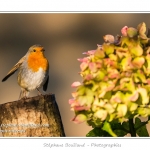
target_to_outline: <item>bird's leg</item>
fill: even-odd
[[[21,88],[21,90],[20,94],[19,99],[27,99],[29,94],[29,93],[30,92],[25,89]]]
[[[42,94],[38,88],[37,89],[38,93],[41,97]]]

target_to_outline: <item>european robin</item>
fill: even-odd
[[[19,69],[18,78],[17,77],[19,86],[20,84],[21,90],[19,98],[27,98],[27,95],[28,97],[30,91],[37,89],[40,94],[39,88],[43,86],[43,91],[46,91],[47,89],[49,78],[49,63],[45,56],[44,55],[44,51],[45,51],[44,47],[38,44],[31,46],[25,56],[21,58],[18,62],[8,73],[3,79],[2,82],[5,81],[13,74]]]

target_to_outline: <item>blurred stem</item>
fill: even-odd
[[[136,131],[134,127],[133,119],[129,119],[129,128],[131,136],[132,137],[136,137]]]

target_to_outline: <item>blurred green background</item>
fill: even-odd
[[[77,58],[81,58],[84,56],[82,53],[88,50],[96,49],[98,44],[103,44],[103,35],[110,34],[114,35],[121,34],[120,29],[126,25],[130,27],[137,27],[138,23],[145,22],[148,28],[150,25],[150,14],[138,13],[135,14],[123,13],[78,13],[14,13],[16,14],[11,13],[1,13],[0,16],[0,70],[1,68],[0,77],[1,80],[6,74],[18,61],[21,57],[25,55],[29,47],[35,44],[40,44],[44,46],[46,50],[45,52],[50,64],[50,79],[48,88],[47,93],[54,93],[59,107],[65,131],[66,136],[72,137],[81,136],[85,136],[91,128],[85,123],[79,124],[75,124],[70,121],[74,116],[74,112],[70,111],[70,107],[68,103],[69,98],[72,98],[71,93],[76,89],[71,88],[71,84],[75,81],[82,81],[82,79],[78,73],[80,70],[79,66],[80,64],[77,60]],[[19,99],[20,88],[17,83],[17,74],[13,74],[5,83],[0,82],[0,104]],[[37,95],[36,91],[30,93],[30,96]]]

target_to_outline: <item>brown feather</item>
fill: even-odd
[[[10,76],[16,72],[25,59],[25,56],[21,58],[18,62],[8,73],[2,80],[2,82],[6,81]]]

